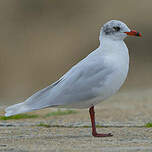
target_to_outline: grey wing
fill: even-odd
[[[103,62],[99,60],[99,62],[97,61],[92,61],[88,63],[89,62],[86,63],[84,62],[79,65],[77,65],[72,69],[65,75],[65,79],[58,84],[52,91],[53,94],[56,94],[56,96],[54,96],[54,101],[52,104],[56,105],[60,105],[60,106],[77,104],[81,102],[89,100],[98,96],[100,88],[104,85],[105,80],[107,79],[109,74],[113,72],[112,71],[110,68],[106,68],[102,63]]]
[[[104,62],[102,58],[97,60],[97,56],[95,59],[90,59],[92,60],[87,59],[83,60],[73,67],[62,77],[57,81],[51,85],[39,91],[26,100],[25,102],[27,106],[31,106],[34,110],[48,107],[53,106],[62,106],[75,104],[79,102],[85,101],[94,98],[98,95],[98,88],[101,88],[105,80],[112,71],[110,68],[106,68],[104,64]]]
[[[94,51],[87,57],[74,66],[64,75],[57,81],[51,85],[37,92],[23,102],[10,106],[5,109],[6,113],[5,115],[8,116],[40,109],[55,106],[72,107],[76,107],[83,108],[82,105],[86,107],[85,101],[88,105],[88,100],[92,99],[98,96],[99,92],[103,92],[103,96],[105,90],[101,91],[104,87],[104,83],[105,83],[109,76],[113,71],[113,69],[109,64],[105,64],[105,56],[103,59],[102,55],[96,54],[99,52]]]

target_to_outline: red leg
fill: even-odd
[[[107,134],[98,134],[96,131],[95,118],[94,106],[92,106],[89,110],[91,122],[92,124],[92,135],[95,137],[109,137],[113,136],[111,133]]]

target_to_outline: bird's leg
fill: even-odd
[[[96,131],[95,117],[94,106],[92,106],[89,110],[91,122],[92,124],[92,135],[95,137],[109,137],[113,136],[111,133],[107,134],[98,134]]]

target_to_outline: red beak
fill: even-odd
[[[137,32],[134,30],[133,30],[129,32],[123,32],[126,33],[128,35],[133,36],[137,36],[141,37],[142,36],[141,33]]]

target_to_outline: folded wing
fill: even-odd
[[[57,81],[51,85],[41,90],[34,94],[26,100],[24,102],[10,106],[10,107],[6,108],[6,114],[4,115],[9,116],[14,115],[20,113],[27,112],[44,108],[56,106],[60,106],[75,105],[85,101],[89,100],[96,97],[98,94],[98,88],[101,88],[104,82],[108,75],[112,72],[109,68],[105,68],[103,62],[102,57],[99,57],[102,59],[97,59],[97,57],[93,58],[94,57],[90,58],[86,58],[73,67],[62,77]]]

